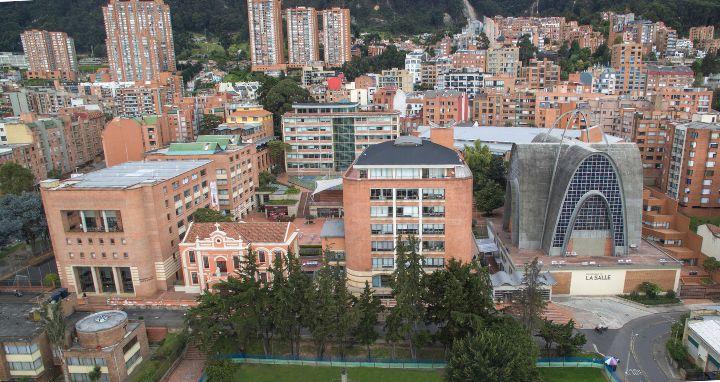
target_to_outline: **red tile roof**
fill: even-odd
[[[190,227],[185,237],[184,242],[190,242],[199,238],[204,239],[210,237],[211,234],[218,229],[224,232],[229,236],[234,238],[238,238],[242,237],[244,241],[252,243],[284,243],[297,228],[290,222],[235,222],[203,223],[193,222]]]

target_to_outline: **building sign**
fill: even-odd
[[[604,273],[586,273],[585,276],[585,280],[590,281],[608,281],[612,279],[612,274]]]
[[[615,295],[623,293],[626,274],[626,270],[610,269],[590,269],[586,270],[580,270],[572,271],[570,290],[571,295],[585,296],[598,295]]]

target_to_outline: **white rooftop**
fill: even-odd
[[[702,321],[694,321],[690,320],[687,326],[699,336],[711,347],[716,354],[720,354],[720,322],[716,319],[708,319],[707,317]]]
[[[201,167],[212,162],[209,160],[197,160],[193,161],[185,160],[169,161],[128,162],[111,167],[102,169],[75,177],[62,184],[61,187],[84,188],[128,188],[142,184],[146,184],[153,185],[173,178]]]
[[[465,146],[472,145],[478,140],[487,145],[494,154],[503,154],[511,150],[513,144],[532,143],[533,139],[539,134],[548,132],[550,128],[524,127],[515,127],[481,126],[476,125],[474,126],[457,126],[453,128],[454,132],[454,144],[456,148],[462,150]],[[579,139],[581,131],[576,129],[572,130],[568,129],[565,134],[565,138],[575,139]],[[420,126],[418,129],[421,138],[430,138],[430,126]],[[621,138],[606,134],[608,143],[615,143],[623,141]],[[563,132],[561,129],[553,129],[550,135],[560,137]]]

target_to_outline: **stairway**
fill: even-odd
[[[185,354],[184,359],[189,360],[205,360],[208,358],[207,357],[204,353],[200,351],[196,345],[192,343],[191,343],[186,346],[188,347],[187,348]]]

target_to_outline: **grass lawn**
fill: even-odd
[[[708,223],[716,225],[720,225],[720,216],[716,216],[712,217],[690,217],[690,229],[695,232],[697,232],[697,227],[700,225],[706,224]]]
[[[573,382],[577,381],[588,382],[606,382],[606,380],[602,373],[601,369],[589,368],[539,368],[541,375],[545,382]]]
[[[264,382],[307,381],[324,382],[340,381],[341,368],[335,367],[324,367],[265,365],[241,365],[233,380],[241,381]],[[427,371],[392,369],[368,368],[347,368],[349,381],[357,382],[443,382],[443,371]]]
[[[272,365],[241,365],[235,376],[235,380],[242,381],[265,382],[284,382],[304,380],[309,381],[326,382],[339,381],[341,368],[335,367],[323,367]],[[433,371],[369,368],[347,368],[349,380],[353,382],[439,382],[443,381],[443,371]],[[539,368],[540,372],[545,382],[607,382],[601,370],[589,368]]]

